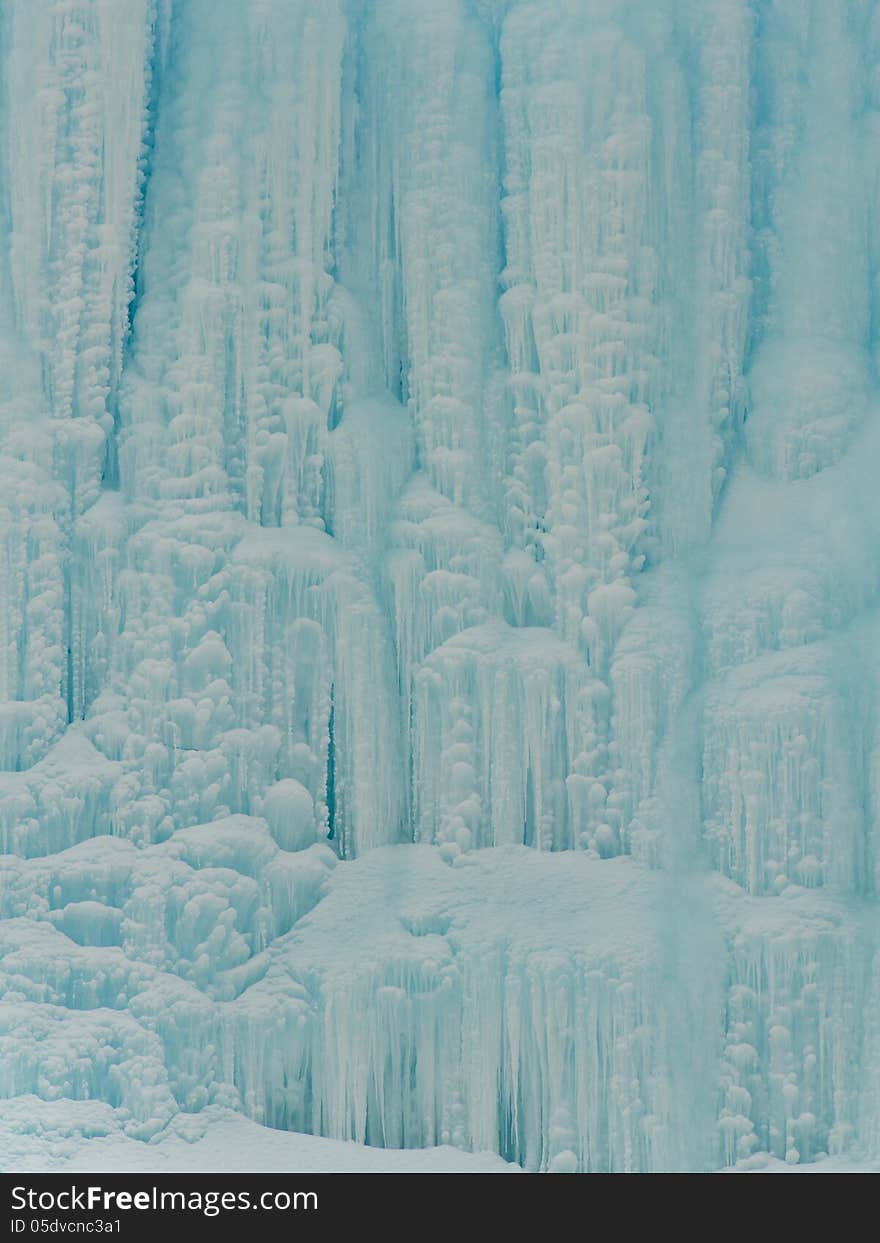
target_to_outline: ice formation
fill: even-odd
[[[880,320],[880,5],[873,0],[4,0],[0,13],[0,1089],[4,1159],[37,1167],[154,1151],[185,1168],[188,1141],[229,1158],[258,1125],[384,1148],[437,1149],[437,1168],[684,1170],[880,1160],[880,665],[878,324]],[[266,1161],[302,1160],[307,1148],[268,1146]],[[314,1160],[358,1161],[336,1147]]]

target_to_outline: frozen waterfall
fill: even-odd
[[[0,1090],[0,1145],[11,1168],[61,1168],[99,1140],[132,1146],[243,1123],[390,1148],[456,1147],[544,1171],[699,1170],[823,1159],[880,1160],[880,392],[880,4],[875,0],[3,0],[0,16]]]

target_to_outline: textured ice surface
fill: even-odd
[[[265,1167],[613,1169],[862,1168],[880,1160],[880,733],[880,519],[877,327],[880,322],[880,6],[873,0],[6,0],[0,8],[0,918],[0,1140],[9,1165],[74,1168],[236,1166],[245,1147]]]

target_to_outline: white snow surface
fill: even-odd
[[[880,322],[880,3],[876,0],[4,0],[0,13],[0,1151],[7,1168],[519,1168],[538,1171],[875,1168],[880,1156],[880,540],[878,333]]]
[[[519,1167],[505,1162],[494,1153],[467,1153],[451,1147],[394,1151],[266,1128],[231,1110],[211,1106],[197,1114],[178,1115],[168,1129],[148,1144],[128,1138],[118,1125],[113,1109],[101,1101],[49,1102],[25,1095],[12,1102],[0,1127],[0,1169],[17,1172],[174,1173],[230,1173],[230,1154],[235,1154],[234,1173],[498,1173],[521,1172]]]

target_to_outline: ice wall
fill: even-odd
[[[545,1169],[702,1169],[772,1155],[795,1163],[833,1152],[876,1155],[880,1144],[878,874],[878,420],[877,385],[880,6],[870,0],[8,0],[0,13],[0,796],[3,1094],[64,1101],[98,1099],[133,1139],[152,1138],[180,1112],[233,1108],[273,1125],[394,1147],[455,1143]]]

